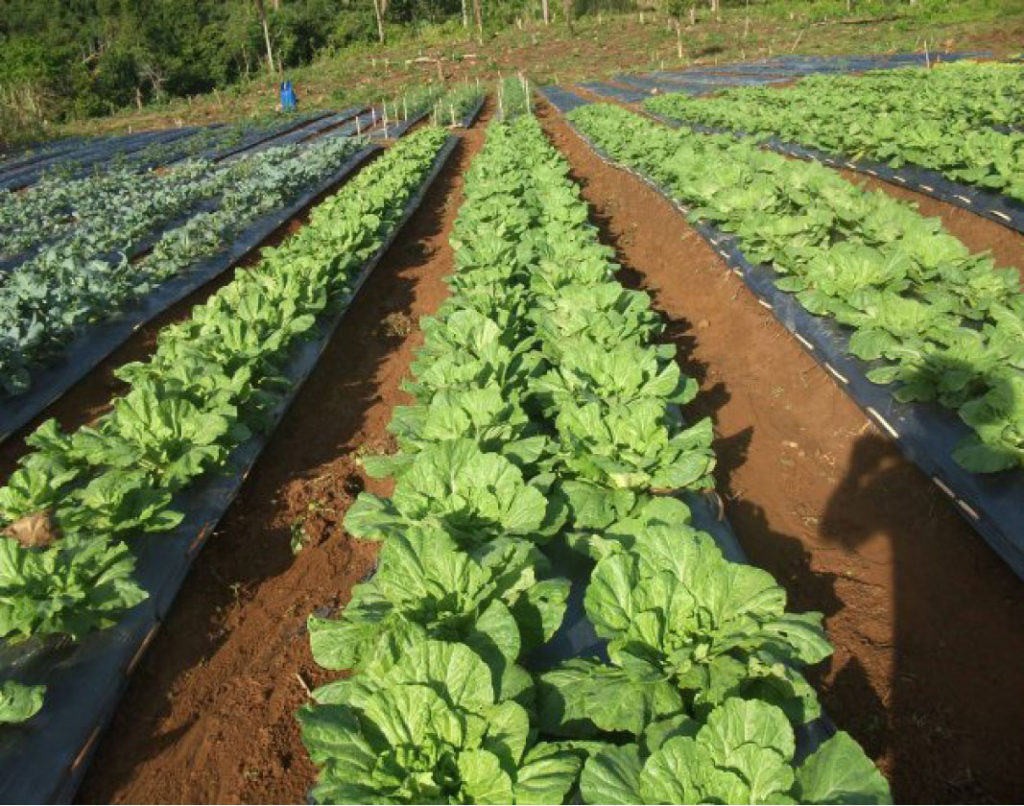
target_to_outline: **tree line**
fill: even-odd
[[[319,54],[408,35],[411,28],[448,24],[454,33],[482,38],[486,29],[498,30],[524,18],[571,25],[574,16],[596,12],[660,6],[674,16],[677,8],[698,3],[716,8],[720,0],[0,0],[0,142],[11,139],[12,132],[38,130],[41,123],[110,114],[126,107],[223,89],[261,73],[280,73],[289,68],[310,63]]]
[[[50,113],[56,118],[107,114],[124,106],[220,89],[266,68],[266,42],[269,37],[278,68],[308,63],[319,51],[373,37],[373,13],[368,0],[211,0],[0,0],[0,84],[9,95],[19,93],[24,104]],[[459,0],[425,0],[430,14]],[[394,0],[408,6],[424,6],[424,0]],[[266,36],[261,21],[261,9],[267,14]]]
[[[267,70],[278,71],[310,62],[318,53],[385,39],[385,26],[396,31],[408,26],[460,21],[468,28],[511,23],[528,6],[536,5],[540,14],[541,0],[215,0],[0,0],[0,103],[19,109],[26,115],[42,115],[52,120],[108,114],[125,106],[212,91]],[[620,3],[632,0],[604,0]]]

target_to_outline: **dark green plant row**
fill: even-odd
[[[877,191],[865,191],[822,165],[791,160],[761,150],[752,142],[672,130],[614,106],[582,106],[569,117],[594,143],[616,160],[650,177],[681,203],[691,208],[693,219],[705,219],[738,238],[749,261],[768,264],[782,276],[777,287],[792,294],[812,314],[830,317],[851,330],[850,353],[874,365],[866,376],[875,383],[893,384],[893,396],[901,402],[935,402],[956,411],[974,433],[953,452],[957,463],[972,472],[992,472],[1024,466],[1024,302],[1017,268],[997,268],[988,254],[973,254],[963,243],[943,229],[939,220],[922,217],[913,207]]]
[[[93,197],[78,209],[84,219],[63,238],[0,277],[0,386],[4,396],[25,393],[39,368],[63,354],[69,344],[89,325],[109,319],[171,278],[183,274],[200,261],[221,251],[258,218],[288,203],[310,185],[336,172],[362,143],[355,139],[338,137],[319,140],[307,145],[268,149],[223,166],[200,163],[157,179],[141,180],[135,174],[120,175],[125,184],[119,186],[97,179],[105,192]],[[133,245],[168,224],[172,225],[140,260],[128,259]],[[198,206],[204,200],[212,203],[212,210]],[[188,216],[184,222],[173,226],[182,216]]]
[[[106,226],[108,217],[126,214],[128,210],[147,203],[153,204],[171,194],[188,194],[188,199],[202,188],[201,181],[211,174],[211,166],[202,159],[181,163],[162,175],[154,172],[142,174],[130,167],[116,168],[76,179],[45,178],[21,192],[0,191],[0,255],[10,257],[43,243],[56,243],[71,236],[91,222],[99,220]]]
[[[153,145],[128,155],[119,154],[82,175],[73,149],[36,182],[18,192],[0,189],[0,256],[10,256],[43,242],[52,243],[85,223],[118,215],[125,216],[151,198],[153,204],[176,192],[196,192],[192,186],[203,179],[211,180],[228,170],[246,172],[255,165],[254,154],[247,154],[217,165],[202,154],[234,146],[252,146],[290,126],[296,127],[310,119],[310,115],[284,117],[280,116],[258,123],[246,123],[203,129],[193,135],[173,143]],[[259,159],[280,161],[293,156],[299,148],[275,148],[259,154]],[[170,166],[165,172],[150,171],[147,166]]]
[[[601,245],[565,162],[548,143],[533,116],[492,124],[484,148],[467,173],[464,202],[451,237],[457,269],[448,281],[452,294],[436,315],[420,320],[424,339],[405,387],[415,402],[395,409],[391,425],[399,452],[364,460],[369,474],[396,478],[390,498],[362,493],[346,514],[345,529],[358,538],[381,541],[378,568],[337,617],[309,619],[312,654],[324,668],[355,672],[317,689],[299,715],[305,744],[321,773],[311,797],[320,803],[666,803],[887,802],[889,787],[853,739],[841,732],[796,765],[794,727],[820,715],[817,697],[799,670],[831,654],[818,613],[787,613],[785,592],[765,571],[727,561],[710,536],[691,527],[689,509],[669,492],[711,487],[711,423],[684,424],[677,408],[697,394],[696,383],[680,374],[672,346],[656,344],[662,325],[646,293],[626,290],[614,278],[613,251]],[[607,646],[606,658],[574,657],[542,672],[530,660],[575,614],[569,604],[570,583],[551,560],[562,542],[584,555],[592,571],[584,599],[585,615]]]

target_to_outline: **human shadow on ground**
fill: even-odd
[[[828,699],[847,714],[847,725],[874,755],[890,749],[890,779],[897,802],[1013,802],[1020,794],[1019,772],[1024,755],[1019,726],[1024,723],[1024,700],[1019,693],[1024,674],[1024,587],[921,471],[903,458],[894,442],[879,434],[866,434],[858,439],[847,471],[829,502],[820,530],[822,538],[864,556],[889,555],[891,582],[892,663],[888,691],[865,690],[860,673],[847,673],[849,662],[831,684]],[[874,694],[878,708],[862,707]]]

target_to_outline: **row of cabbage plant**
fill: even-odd
[[[421,320],[424,339],[405,387],[414,401],[395,410],[391,424],[398,451],[363,460],[368,474],[395,478],[392,496],[361,494],[346,513],[345,528],[356,537],[381,542],[377,568],[340,613],[308,621],[313,658],[326,669],[353,672],[317,689],[299,715],[304,742],[320,773],[311,797],[321,803],[505,803],[886,802],[890,793],[882,776],[852,738],[841,731],[798,762],[794,727],[821,715],[816,695],[799,670],[831,654],[819,613],[787,613],[785,592],[765,571],[726,560],[712,538],[692,527],[689,508],[674,493],[712,487],[711,422],[685,423],[678,408],[696,395],[696,382],[680,374],[672,345],[657,343],[662,324],[647,295],[619,285],[612,251],[600,243],[566,165],[530,115],[491,125],[485,146],[470,169],[453,237],[456,270],[448,281],[452,294],[435,315]],[[594,656],[570,657],[556,647],[589,630]]]
[[[31,449],[0,491],[0,641],[9,646],[54,634],[77,637],[112,625],[149,595],[135,580],[136,542],[141,535],[172,535],[186,517],[176,498],[230,470],[232,451],[276,424],[271,414],[292,383],[284,377],[290,360],[304,340],[323,337],[319,326],[350,299],[358,272],[398,226],[409,204],[430,173],[447,134],[432,126],[403,139],[313,210],[308,225],[277,247],[263,249],[260,261],[193,309],[190,317],[160,331],[155,352],[148,360],[126,364],[115,372],[128,389],[113,399],[109,413],[72,432],[64,432],[54,420],[47,421],[25,440]],[[26,718],[25,698],[12,687],[2,702],[19,703],[16,715]]]

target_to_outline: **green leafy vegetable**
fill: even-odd
[[[395,664],[382,668],[379,663],[341,686],[332,686],[327,697],[299,712],[303,741],[321,772],[312,796],[317,803],[560,803],[575,783],[581,764],[581,754],[571,748],[537,742],[531,733],[528,712],[518,703],[497,698],[487,665],[468,646],[421,639],[409,645]]]
[[[486,544],[470,555],[458,549],[454,541],[442,532],[416,528],[389,538],[381,549],[377,570],[370,581],[354,587],[351,600],[337,620],[310,617],[309,627],[313,658],[324,668],[343,670],[360,667],[390,655],[396,662],[410,642],[421,636],[466,644],[486,661],[499,678],[523,653],[547,641],[561,623],[570,586],[566,579],[538,579],[548,563],[531,543],[503,538]]]
[[[27,686],[12,680],[7,680],[0,684],[0,725],[22,723],[27,721],[42,709],[46,686]]]
[[[755,804],[797,803],[891,804],[888,785],[856,743],[842,731],[826,741],[798,767],[793,766],[795,743],[793,730],[781,710],[765,703],[731,698],[711,712],[702,726],[690,720],[668,721],[654,726],[644,737],[644,752],[638,744],[607,748],[587,760],[580,784],[586,803],[603,804],[713,803],[746,803]]]
[[[585,659],[543,676],[544,713],[549,730],[587,735],[593,732],[589,723],[600,730],[639,733],[652,721],[679,713],[701,713],[733,696],[758,697],[783,707],[795,722],[806,722],[820,714],[816,696],[797,668],[824,660],[832,651],[822,629],[820,613],[790,614],[785,611],[786,594],[765,571],[727,561],[709,536],[689,528],[654,524],[636,533],[630,549],[613,552],[598,562],[585,595],[585,609],[599,636],[609,639],[610,667]]]
[[[472,439],[456,439],[430,445],[420,452],[399,479],[391,499],[383,499],[368,493],[361,493],[346,515],[345,527],[357,537],[380,540],[415,524],[435,525],[455,536],[462,543],[477,543],[503,535],[520,536],[542,542],[558,530],[565,516],[557,501],[549,502],[541,490],[524,481],[521,471],[509,460],[498,454],[484,453]]]
[[[1000,269],[987,254],[975,254],[942,228],[940,220],[924,218],[910,206],[879,191],[865,191],[820,164],[798,162],[760,150],[754,142],[666,128],[615,107],[596,105],[577,108],[570,117],[590,139],[616,159],[646,174],[680,202],[691,207],[691,217],[703,219],[736,236],[748,260],[771,264],[779,289],[792,293],[809,313],[836,321],[849,337],[849,353],[874,364],[865,370],[871,381],[893,385],[893,396],[901,402],[934,401],[956,411],[976,433],[955,450],[954,458],[970,471],[994,472],[1023,465],[1012,391],[1024,370],[1024,298],[1017,269]],[[719,102],[669,97],[649,101],[652,106],[691,109]],[[791,90],[757,90],[757,98],[780,98]],[[845,104],[845,99],[829,96],[828,104]],[[771,103],[757,114],[773,115]]]

